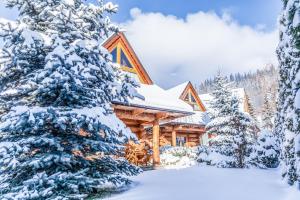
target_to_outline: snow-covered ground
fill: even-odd
[[[243,169],[222,169],[213,167],[201,166],[195,166],[190,168],[180,169],[172,169],[168,170],[164,169],[160,170],[148,171],[141,174],[133,179],[135,183],[133,185],[127,192],[110,197],[109,200],[194,200],[277,200],[300,200],[300,192],[293,188],[286,186],[281,180],[278,170]]]

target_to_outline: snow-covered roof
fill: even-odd
[[[187,124],[202,125],[206,125],[209,121],[210,120],[208,116],[205,112],[199,111],[192,111],[195,113],[192,115],[180,118],[174,120],[173,119],[171,123],[180,123]],[[183,102],[185,104],[192,108],[190,105],[183,101],[179,99],[183,92],[190,82],[188,81],[181,84],[167,90],[168,94],[171,96],[176,99],[176,98]]]
[[[175,98],[166,91],[158,86],[158,85],[153,84],[153,85],[140,84],[140,86],[141,87],[137,88],[137,92],[141,95],[145,98],[139,98],[137,97],[133,99],[129,99],[129,103],[133,105],[137,105],[143,107],[149,107],[161,109],[171,110],[184,112],[188,112],[192,113],[193,111],[192,107],[183,101],[178,98]]]
[[[246,99],[245,98],[246,95],[245,90],[244,88],[236,88],[231,90],[232,94],[232,95],[236,96],[239,100],[239,105],[240,111],[241,111],[245,112],[245,107],[244,107]],[[201,94],[199,96],[204,105],[207,109],[207,110],[211,110],[212,109],[211,104],[214,98],[212,95],[213,94]]]
[[[194,114],[189,116],[184,117],[172,120],[172,123],[188,124],[199,125],[205,125],[211,120],[206,112],[198,111],[194,111]]]
[[[167,91],[170,95],[176,97],[174,98],[179,98],[184,91],[188,84],[189,84],[188,80],[187,82],[185,82],[181,84],[167,90]]]

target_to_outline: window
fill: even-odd
[[[121,64],[120,62],[121,66],[125,66],[129,68],[133,68],[127,57],[123,51],[121,48]]]
[[[117,48],[114,48],[112,52],[111,51],[112,58],[112,62],[117,63]]]
[[[191,101],[192,103],[196,103],[196,101],[193,95],[191,95]]]
[[[188,101],[189,103],[189,95],[188,93],[184,99],[184,101]]]
[[[186,137],[177,137],[176,140],[176,144],[177,146],[181,146],[181,147],[185,146],[186,142]]]

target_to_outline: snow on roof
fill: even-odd
[[[167,91],[170,95],[175,97],[178,98],[180,97],[184,90],[187,86],[189,84],[188,80],[187,82],[185,82],[181,84],[167,90]]]
[[[189,116],[184,117],[172,120],[173,123],[181,123],[185,124],[202,125],[206,125],[209,121],[210,123],[210,119],[207,113],[206,112],[198,111],[194,111],[194,114]]]
[[[246,93],[245,92],[244,88],[235,88],[237,89],[231,89],[232,95],[236,96],[239,100],[239,105],[240,111],[246,112],[245,111],[244,106]],[[211,110],[212,109],[211,104],[214,98],[212,95],[213,94],[201,94],[199,96],[204,105],[207,109],[207,110]]]
[[[178,123],[191,124],[206,125],[209,121],[210,120],[208,116],[205,112],[197,111],[192,111],[195,113],[192,115],[172,120],[172,123]],[[190,107],[192,107],[185,102],[179,99],[180,97],[189,83],[189,81],[188,81],[181,84],[167,90],[167,91],[169,94],[171,96],[178,99],[182,102]]]
[[[193,112],[193,110],[191,106],[187,104],[183,101],[178,98],[174,98],[174,96],[170,95],[167,91],[154,84],[152,85],[140,84],[140,88],[137,88],[137,92],[144,97],[144,99],[138,98],[131,99],[130,98],[129,103],[138,105],[143,106],[153,107],[172,110],[176,110],[186,112]]]

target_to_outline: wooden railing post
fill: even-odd
[[[160,165],[160,159],[159,142],[160,132],[159,121],[157,118],[155,121],[154,119],[153,126],[153,166],[156,167]]]

